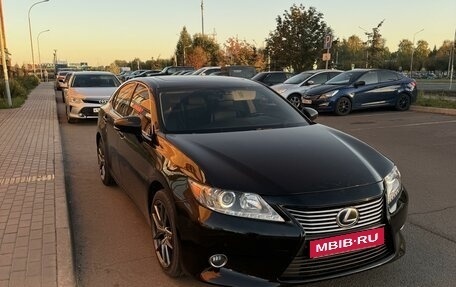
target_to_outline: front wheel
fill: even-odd
[[[301,96],[296,94],[293,94],[287,97],[288,101],[292,103],[295,107],[299,108],[301,105]]]
[[[108,162],[106,156],[104,143],[102,139],[97,140],[97,153],[99,172],[100,178],[104,185],[109,186],[116,184],[109,170]]]
[[[160,265],[167,275],[174,278],[182,276],[183,274],[181,266],[181,249],[176,226],[176,213],[174,205],[172,201],[164,191],[158,191],[154,196],[151,208],[151,225],[155,252]]]
[[[352,105],[350,99],[349,99],[346,97],[341,97],[341,98],[337,100],[335,108],[335,113],[340,116],[343,116],[349,114],[351,111]]]
[[[411,104],[410,97],[407,95],[403,93],[400,93],[398,97],[395,108],[399,111],[405,111],[409,109]]]

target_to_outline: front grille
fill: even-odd
[[[339,274],[364,268],[372,264],[385,260],[393,255],[393,249],[386,244],[376,247],[362,250],[328,257],[311,259],[306,256],[296,256],[279,279],[283,281],[310,281],[325,277]]]
[[[98,113],[93,111],[94,107],[85,107],[81,109],[80,112],[81,113],[85,116],[87,117],[92,116],[98,116]]]
[[[380,198],[363,204],[353,205],[359,212],[359,221],[353,226],[348,228],[339,226],[336,221],[336,216],[345,206],[339,208],[312,210],[302,210],[295,208],[284,207],[300,224],[303,228],[306,235],[317,236],[348,230],[381,223],[383,218],[383,197]]]

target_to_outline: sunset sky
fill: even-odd
[[[88,62],[90,66],[108,65],[117,59],[130,61],[135,58],[139,58],[143,61],[160,58],[169,58],[173,55],[181,30],[185,25],[191,36],[202,32],[200,0],[130,0],[126,1],[114,0],[52,0],[35,5],[31,10],[32,37],[36,64],[38,60],[37,38],[39,33],[48,29],[39,36],[41,63],[53,62],[53,51],[57,50],[58,59],[70,62]],[[422,0],[408,1],[387,0],[375,1],[349,0],[304,1],[276,0],[204,0],[204,34],[214,34],[218,43],[222,45],[229,37],[237,37],[261,48],[269,33],[276,28],[276,17],[289,10],[294,3],[315,8],[324,15],[324,21],[335,31],[335,37],[346,38],[354,34],[366,39],[362,28],[369,31],[384,19],[385,21],[380,31],[391,51],[396,51],[400,40],[407,39],[412,40],[415,33],[424,30],[416,34],[415,41],[427,40],[431,48],[440,46],[444,40],[453,40],[456,27],[456,0],[426,1]],[[10,52],[13,64],[32,63],[28,21],[28,9],[39,0],[2,0],[7,46]]]

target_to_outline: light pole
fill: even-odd
[[[411,60],[410,67],[410,78],[412,78],[413,61],[413,59],[415,47],[414,48],[415,42],[415,37],[416,35],[424,30],[424,28],[414,33],[412,44]]]
[[[367,38],[366,47],[366,68],[368,68],[369,64],[368,66],[369,60],[369,45],[370,41],[371,33],[370,33],[366,30],[363,28],[359,26],[360,29],[364,31],[365,31],[365,33],[368,39]]]
[[[37,37],[37,41],[38,55],[39,64],[40,72],[40,78],[42,82],[43,80],[43,74],[41,62],[40,53],[40,47],[39,38],[42,33],[49,32],[50,30],[48,29],[46,30],[44,30],[40,32],[39,33]]]
[[[32,63],[33,74],[35,75],[36,72],[35,67],[34,55],[33,46],[32,34],[31,21],[30,16],[31,10],[35,5],[46,2],[49,2],[49,0],[41,0],[43,1],[34,2],[36,3],[32,4],[28,11],[28,15],[29,33],[31,47]]]

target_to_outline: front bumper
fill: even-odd
[[[314,235],[310,236],[306,235],[305,230],[283,209],[281,213],[287,220],[281,223],[247,219],[220,214],[204,208],[194,201],[186,201],[178,204],[178,223],[182,245],[184,267],[189,273],[203,281],[214,284],[229,286],[277,286],[281,284],[299,284],[343,276],[371,269],[397,259],[405,253],[405,243],[400,231],[404,224],[407,214],[408,198],[405,188],[398,202],[398,207],[394,214],[388,214],[384,205],[382,222],[373,226],[364,226],[358,229],[352,229],[334,234],[321,236],[325,237],[383,226],[385,230],[385,244],[378,247],[349,252],[337,255],[314,259],[309,258],[309,242],[319,237]],[[222,268],[211,267],[208,260],[210,256],[215,254],[225,254],[228,259],[227,264]]]
[[[97,119],[98,117],[98,111],[100,110],[101,104],[95,104],[91,103],[91,104],[86,103],[78,104],[74,104],[70,103],[67,107],[67,114],[69,118],[76,119]]]

